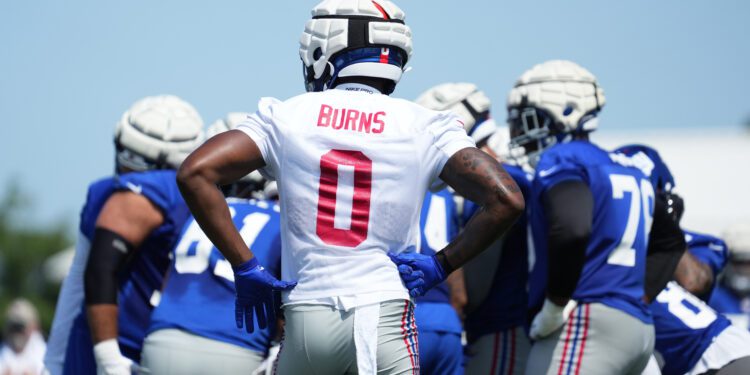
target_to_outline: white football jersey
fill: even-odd
[[[409,101],[382,95],[365,86],[349,84],[340,89],[304,94],[282,102],[272,98],[261,98],[256,112],[237,128],[250,136],[258,146],[266,163],[262,173],[278,182],[281,208],[282,248],[282,276],[284,280],[298,280],[297,286],[283,296],[284,303],[321,302],[348,308],[392,299],[409,298],[396,267],[387,256],[388,252],[398,253],[418,243],[421,205],[427,189],[435,183],[448,159],[459,150],[475,146],[455,114],[429,110]]]

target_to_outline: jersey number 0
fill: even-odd
[[[316,234],[325,244],[349,247],[356,247],[367,238],[369,223],[371,191],[372,187],[372,161],[360,151],[333,149],[322,155],[320,162],[319,196],[317,209],[316,226]],[[353,193],[351,205],[351,212],[349,229],[335,226],[336,213],[337,193],[339,188],[339,168],[353,170]]]

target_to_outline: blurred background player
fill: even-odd
[[[728,255],[726,247],[720,239],[707,235],[685,231],[688,250],[683,256],[675,271],[674,278],[649,306],[653,316],[655,331],[655,350],[660,368],[650,368],[643,374],[652,375],[662,373],[666,375],[702,374],[717,370],[719,374],[750,374],[750,333],[731,324],[727,318],[717,313],[705,303],[714,287],[715,276],[724,268]],[[674,178],[657,151],[652,148],[641,145],[626,145],[614,151],[628,156],[633,162],[645,165],[656,193],[666,195],[670,213],[678,224],[683,213],[684,205],[681,198],[673,192],[675,185]],[[662,272],[662,270],[647,270],[647,272]]]
[[[477,147],[481,149],[487,146],[488,140],[497,129],[497,124],[492,118],[490,112],[491,102],[484,92],[478,89],[475,84],[462,82],[460,83],[445,83],[437,85],[425,91],[416,99],[417,103],[429,109],[439,111],[451,111],[459,117],[463,126],[467,133],[476,143]],[[485,148],[486,151],[491,152],[489,148]]]
[[[726,315],[734,324],[745,329],[750,329],[750,222],[739,222],[726,229],[723,235],[730,252],[729,263],[720,278],[720,282],[710,300],[710,305],[719,312]]]
[[[525,213],[504,236],[490,247],[487,251],[465,266],[466,286],[469,296],[469,306],[464,324],[468,343],[466,350],[466,373],[471,374],[524,374],[531,344],[525,330],[528,307],[528,282],[530,262],[528,243],[529,234],[527,213]],[[533,175],[529,172],[531,168],[522,161],[511,158],[508,146],[509,135],[507,127],[499,127],[488,143],[498,159],[517,184],[525,197],[529,197]],[[479,207],[467,199],[462,215],[464,223],[474,215]]]
[[[530,205],[535,263],[530,279],[529,303],[533,311],[538,311],[531,324],[530,337],[535,340],[530,353],[526,370],[527,374],[571,372],[583,374],[639,374],[645,367],[653,350],[654,332],[650,313],[644,300],[646,255],[652,221],[658,226],[672,225],[672,237],[683,238],[678,225],[651,218],[656,206],[653,186],[640,169],[612,158],[610,154],[587,140],[598,124],[597,116],[605,102],[603,91],[591,73],[571,61],[553,60],[535,66],[521,75],[508,97],[509,122],[513,147],[523,147],[530,163],[536,168],[531,194],[526,197]],[[675,250],[681,255],[685,248],[683,239]]]
[[[465,266],[466,291],[468,298],[464,324],[468,339],[466,372],[470,374],[523,374],[530,345],[523,328],[526,317],[528,265],[526,243],[526,218],[523,214],[509,232],[500,240]],[[490,114],[490,99],[472,83],[445,83],[430,88],[417,99],[417,103],[434,110],[449,110],[459,115],[468,134],[473,138],[480,149],[503,162],[504,168],[520,187],[523,194],[527,196],[531,176],[521,168],[502,160],[507,154],[509,136],[507,127],[498,128]],[[466,224],[479,207],[473,202],[458,197],[457,202],[461,207],[461,222]],[[421,333],[423,324],[418,315],[417,324]],[[420,351],[429,344],[425,340],[421,340]],[[494,139],[500,145],[492,145]],[[417,313],[421,305],[417,303]],[[419,361],[424,364],[424,357]]]
[[[515,184],[496,161],[476,149],[455,115],[428,110],[412,102],[388,97],[399,80],[412,51],[411,32],[404,22],[404,13],[390,1],[334,0],[317,4],[299,43],[308,92],[283,102],[269,98],[261,99],[258,111],[236,130],[220,134],[196,150],[181,167],[177,181],[197,221],[234,267],[239,324],[268,324],[274,290],[283,290],[285,331],[276,371],[281,374],[320,373],[404,374],[418,372],[417,339],[410,296],[419,296],[443,280],[502,234],[523,210],[523,199]],[[282,275],[300,283],[278,281],[262,269],[233,226],[225,202],[215,186],[238,178],[258,169],[278,181],[283,231]],[[417,226],[423,196],[439,179],[483,206],[461,235],[434,256],[413,253],[394,255],[417,245],[419,230]]]
[[[462,324],[456,309],[462,309],[462,302],[465,298],[462,276],[459,272],[455,272],[442,283],[416,299],[415,317],[419,338],[419,357],[420,371],[425,374],[462,374],[463,347],[461,341]],[[432,256],[437,251],[441,251],[458,233],[457,211],[453,196],[447,188],[435,193],[429,193],[425,196],[420,217],[421,236],[418,248],[421,254]],[[451,305],[452,300],[457,306]]]
[[[277,326],[271,323],[265,330],[257,328],[251,333],[236,328],[234,322],[225,318],[233,315],[235,298],[233,273],[230,264],[213,245],[200,228],[192,216],[184,226],[179,240],[172,253],[172,259],[167,279],[161,295],[161,301],[152,314],[149,332],[145,340],[141,365],[152,374],[248,374],[258,368],[266,356]],[[281,241],[280,236],[279,207],[271,200],[247,199],[263,191],[263,182],[259,174],[244,177],[231,185],[223,187],[232,215],[233,221],[246,243],[270,273],[280,278]],[[225,120],[218,120],[208,127],[206,133],[208,138],[236,127],[248,115],[243,113],[230,113]]]
[[[0,348],[0,375],[36,375],[41,373],[44,367],[43,362],[46,345],[43,337],[39,329],[39,320],[37,310],[28,300],[22,299],[13,300],[4,315],[4,323],[2,335],[3,344]]]
[[[138,100],[122,117],[115,127],[115,176],[96,181],[89,186],[86,202],[81,213],[76,252],[72,267],[63,284],[58,300],[44,366],[53,374],[128,374],[140,358],[141,345],[146,333],[152,308],[158,303],[163,276],[169,264],[168,256],[189,213],[175,183],[176,169],[187,155],[203,140],[203,123],[196,110],[188,103],[174,96],[154,96]]]

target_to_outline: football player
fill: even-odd
[[[523,374],[530,344],[523,329],[526,318],[528,265],[526,242],[527,233],[525,215],[522,215],[500,243],[496,244],[465,266],[466,287],[469,299],[465,324],[468,342],[466,372],[470,374]],[[467,132],[475,141],[480,149],[497,158],[507,158],[508,141],[507,128],[498,128],[490,115],[490,99],[472,83],[446,83],[435,86],[421,95],[417,102],[428,108],[436,110],[449,110],[459,115]],[[504,168],[510,174],[526,196],[530,186],[531,175],[518,166],[505,161]],[[471,200],[460,200],[463,206],[461,212],[462,222],[467,222],[476,212],[479,207]],[[493,138],[504,139],[498,153],[489,142]],[[422,327],[426,324],[418,318],[417,323],[422,338]],[[422,353],[428,344],[419,346]],[[422,308],[418,302],[417,312]],[[421,358],[420,363],[425,364],[425,359]]]
[[[237,299],[237,325],[266,327],[273,312],[273,290],[283,290],[285,332],[276,370],[281,374],[324,373],[400,374],[418,372],[418,344],[410,296],[418,296],[441,282],[509,228],[523,210],[524,200],[515,184],[496,161],[477,149],[454,114],[428,110],[410,101],[390,98],[412,53],[411,30],[404,23],[404,12],[391,2],[384,0],[326,0],[315,6],[299,42],[307,93],[282,101],[270,98],[261,99],[258,111],[237,129],[215,136],[189,156],[178,174],[178,184],[199,225],[233,266]],[[233,225],[226,203],[216,185],[225,184],[258,169],[278,182],[282,225],[282,275],[287,281],[278,281],[262,268]],[[420,208],[428,187],[437,185],[438,178],[483,207],[462,232],[437,255],[398,254],[418,244]]]
[[[416,299],[415,316],[419,339],[418,351],[420,372],[427,374],[462,374],[463,347],[461,341],[462,324],[456,309],[450,302],[456,300],[455,294],[463,294],[465,300],[465,293],[460,273],[455,271],[445,282],[441,283]],[[456,206],[452,193],[446,188],[435,193],[428,193],[424,200],[420,217],[421,234],[418,249],[421,254],[430,256],[443,249],[458,233],[458,218]]]
[[[468,345],[466,352],[467,361],[466,370],[467,374],[524,374],[531,344],[525,330],[528,300],[528,271],[534,259],[529,257],[528,240],[528,221],[525,213],[506,234],[487,251],[466,266],[465,271],[470,298],[478,301],[477,305],[472,304],[465,321]],[[533,177],[529,167],[520,160],[511,158],[507,143],[491,147],[506,170],[519,186],[525,197],[529,196]],[[478,208],[472,201],[466,201],[462,215],[465,221],[473,216]],[[501,139],[508,139],[508,129],[501,126],[494,135]],[[489,257],[494,253],[494,258]]]
[[[649,306],[653,316],[656,337],[655,346],[661,369],[651,368],[643,373],[648,375],[662,373],[666,375],[699,374],[716,371],[720,374],[745,374],[750,372],[750,333],[732,325],[727,318],[717,313],[704,302],[711,294],[714,285],[715,276],[724,268],[728,255],[724,242],[712,236],[685,231],[686,240],[689,251],[684,254],[674,273],[674,278]],[[656,192],[666,196],[670,212],[678,223],[683,212],[682,199],[673,192],[675,184],[672,174],[655,149],[641,145],[626,145],[615,151],[628,157],[633,163],[644,166]],[[646,272],[663,272],[657,269]]]
[[[60,291],[44,364],[51,374],[130,374],[138,360],[153,306],[157,304],[163,276],[169,264],[168,255],[189,213],[175,183],[176,169],[187,155],[203,140],[202,121],[196,110],[188,103],[174,96],[153,96],[139,100],[124,114],[116,126],[114,139],[116,151],[115,176],[100,179],[89,186],[86,201],[81,213],[75,258]]]
[[[513,147],[523,147],[530,163],[537,168],[528,198],[535,256],[534,267],[530,275],[529,304],[537,313],[530,326],[530,336],[534,341],[526,367],[526,374],[576,373],[581,374],[638,374],[644,369],[653,351],[654,333],[651,316],[645,300],[656,295],[645,295],[645,272],[649,230],[664,237],[651,241],[663,247],[658,252],[683,254],[685,248],[684,239],[678,225],[668,219],[664,202],[656,197],[648,177],[636,166],[618,159],[589,141],[589,134],[597,128],[599,112],[605,103],[604,94],[596,79],[589,71],[570,61],[553,60],[535,66],[521,75],[508,97],[508,113]]]
[[[740,222],[731,226],[724,232],[723,236],[727,243],[730,253],[728,265],[715,292],[710,299],[710,304],[713,308],[729,317],[733,323],[743,328],[750,329],[750,223]]]
[[[266,356],[277,326],[270,324],[266,329],[256,329],[250,334],[236,328],[234,323],[221,316],[232,316],[235,296],[231,266],[205,235],[192,216],[183,227],[181,236],[172,252],[169,274],[161,294],[161,301],[152,314],[148,335],[144,341],[142,367],[155,374],[205,374],[210,373],[235,374],[249,373],[258,368]],[[279,207],[273,201],[248,199],[263,189],[263,181],[255,176],[246,176],[233,184],[223,187],[234,223],[245,241],[268,271],[277,277],[280,273],[280,238]],[[220,119],[209,126],[205,134],[210,137],[236,127],[248,114],[230,113],[225,120]]]

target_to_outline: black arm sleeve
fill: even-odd
[[[86,304],[117,304],[118,284],[118,271],[126,261],[133,248],[130,243],[117,233],[103,228],[96,228],[93,237],[84,277],[84,287]]]
[[[571,297],[579,280],[585,260],[585,251],[588,244],[592,228],[594,203],[592,194],[588,186],[583,181],[564,181],[550,188],[542,198],[548,227],[548,254],[549,262],[548,273],[547,294],[554,297],[567,298]]]
[[[671,215],[667,202],[669,198],[665,193],[656,193],[652,227],[649,237],[648,250],[646,266],[645,295],[650,303],[673,277],[676,268],[687,247],[684,234],[679,225],[679,218]]]

